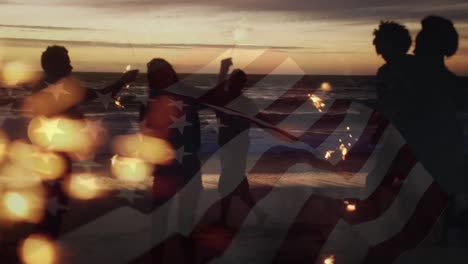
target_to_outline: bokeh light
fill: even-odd
[[[28,189],[26,190],[22,190],[8,191],[3,194],[1,200],[2,210],[1,215],[10,221],[23,222],[36,223],[40,222],[43,217],[44,212],[43,211],[45,205],[44,200],[44,196],[43,192],[36,189]]]
[[[142,182],[152,175],[155,166],[142,160],[137,158],[133,158],[123,157],[116,155],[111,160],[111,169],[112,173],[116,178],[120,180],[125,181],[136,183]]]
[[[94,153],[103,141],[101,137],[102,133],[90,132],[93,128],[88,125],[84,120],[71,119],[63,117],[48,118],[43,116],[39,116],[30,121],[28,128],[28,135],[30,139],[34,144],[46,149],[53,151],[57,151],[71,153],[84,156]]]
[[[40,79],[40,75],[38,71],[29,63],[18,61],[12,61],[5,64],[4,65],[2,70],[1,79],[2,84],[8,86],[16,86],[30,83],[34,83]]]
[[[74,174],[70,176],[65,185],[66,193],[71,197],[80,200],[89,200],[94,199],[99,197],[103,194],[103,190],[100,187],[96,178],[98,176],[88,173],[83,173],[79,174]]]
[[[9,159],[16,164],[26,169],[26,170],[34,172],[44,180],[51,180],[60,178],[66,172],[67,168],[67,163],[65,158],[55,153],[41,150],[37,147],[33,145],[28,144],[22,141],[15,141],[10,145],[8,153]]]
[[[73,107],[77,106],[82,101],[86,95],[86,90],[83,88],[78,80],[70,77],[61,80],[54,84],[50,84],[49,86],[37,93],[35,93],[25,99],[22,108],[23,112],[27,113],[31,113],[34,115],[38,115],[51,116],[58,115],[65,112]]]
[[[170,145],[170,144],[163,140],[158,138],[149,136],[142,134],[134,134],[121,136],[116,137],[113,142],[113,149],[115,153],[122,157],[129,157],[143,160],[149,163],[162,165],[172,162],[175,156],[174,151]]]
[[[37,234],[33,234],[23,241],[19,248],[19,254],[22,262],[26,264],[52,264],[57,263],[58,256],[59,252],[58,247],[48,238],[42,235]]]

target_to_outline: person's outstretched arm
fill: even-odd
[[[114,97],[128,84],[132,82],[136,79],[139,72],[138,70],[131,70],[133,71],[129,71],[125,72],[119,80],[113,84],[100,90],[90,89],[87,90],[87,95],[85,100],[87,101],[91,101],[97,98],[97,93],[104,94],[111,94],[112,97]]]
[[[222,60],[220,66],[220,70],[218,78],[218,84],[220,84],[224,82],[227,78],[228,73],[231,66],[233,65],[232,60],[231,58],[227,58]]]

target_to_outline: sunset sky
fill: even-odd
[[[1,15],[0,20],[0,63],[16,60],[29,61],[39,68],[40,53],[48,46],[53,44],[64,45],[69,49],[75,71],[123,71],[127,64],[144,70],[144,64],[154,57],[166,58],[175,65],[178,72],[216,72],[220,56],[233,56],[236,67],[242,67],[267,49],[277,52],[286,52],[290,59],[275,73],[297,73],[298,68],[309,74],[374,74],[383,60],[376,55],[372,43],[372,32],[381,20],[393,20],[406,24],[414,37],[420,28],[419,21],[428,14],[442,15],[453,20],[460,34],[461,45],[457,54],[448,60],[451,69],[460,75],[468,75],[468,2],[456,0],[396,0],[392,1],[372,0],[221,0],[131,0],[0,0]],[[250,69],[253,73],[266,73],[268,65],[258,65]]]

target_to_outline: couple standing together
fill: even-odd
[[[407,54],[412,42],[410,34],[404,26],[394,22],[382,22],[374,32],[374,43],[377,54],[381,55],[387,63],[379,69],[377,76],[377,92],[379,104],[379,108],[403,136],[417,158],[442,189],[450,197],[452,212],[447,213],[455,215],[464,202],[463,194],[467,192],[468,188],[466,176],[463,172],[464,168],[463,131],[461,125],[457,119],[457,112],[463,107],[464,89],[461,79],[451,72],[445,65],[445,59],[455,54],[458,48],[459,36],[451,21],[438,16],[428,16],[421,21],[422,28],[416,37],[414,55]]]

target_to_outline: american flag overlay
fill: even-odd
[[[56,239],[47,238],[48,245],[39,244],[41,233],[36,228],[14,245],[21,263],[55,263],[51,262],[27,262],[32,256],[43,257],[51,250],[56,263],[312,263],[320,264],[365,263],[420,263],[413,257],[408,257],[408,252],[414,252],[424,243],[438,240],[438,229],[449,199],[416,157],[400,133],[382,115],[363,103],[329,96],[331,83],[323,83],[314,87],[304,87],[315,77],[306,75],[287,53],[274,50],[266,50],[259,53],[244,70],[247,74],[256,65],[268,62],[270,73],[244,88],[244,94],[272,77],[282,65],[295,65],[296,72],[277,87],[277,97],[270,101],[252,99],[255,108],[243,107],[241,97],[235,97],[220,101],[216,99],[216,89],[191,89],[179,82],[165,91],[171,99],[165,104],[179,114],[171,115],[166,130],[182,134],[193,125],[184,109],[192,103],[202,105],[204,109],[236,117],[250,123],[251,130],[240,131],[201,160],[201,171],[202,189],[198,177],[193,177],[163,202],[143,209],[132,204],[134,200],[143,199],[144,195],[126,189],[108,194],[120,197],[129,202],[106,207],[94,192],[97,182],[91,172],[76,174],[59,181],[66,188],[71,201],[65,202],[55,195],[42,195],[45,204],[37,210],[53,216],[64,212],[63,219],[75,218],[74,223],[63,227]],[[130,135],[114,135],[107,133],[104,120],[95,118],[67,119],[48,114],[59,102],[75,105],[85,96],[74,89],[73,81],[51,85],[35,95],[28,96],[24,104],[33,109],[21,117],[26,128],[24,141],[4,141],[8,148],[2,171],[21,176],[28,175],[44,184],[56,184],[52,163],[63,158],[61,152],[73,153],[70,163],[84,164],[94,172],[93,166],[100,167],[93,159],[99,149],[112,147],[110,171],[123,181],[138,182],[138,177],[150,174],[168,159],[182,164],[195,154],[185,144],[163,152],[168,144],[143,133],[146,121],[127,120],[125,125],[142,130]],[[209,173],[209,166],[219,160],[223,150],[240,146],[248,133],[262,133],[261,143],[250,139],[250,146],[256,148],[256,155],[250,155],[246,162],[246,172],[254,203],[246,205],[233,199],[227,224],[217,224],[223,200],[242,183],[242,178],[224,182],[223,192],[218,192],[216,187],[219,172]],[[2,182],[2,201],[15,200],[17,206],[27,206],[28,196],[20,190]],[[125,104],[112,96],[100,94],[91,103],[105,112]],[[5,220],[11,225],[26,222],[38,223],[33,216],[12,210],[14,219]],[[81,216],[70,208],[86,211],[88,205],[104,209],[90,215]],[[153,99],[139,98],[127,104],[143,104],[149,110]],[[218,62],[229,55],[223,50],[217,58],[206,58],[206,65]],[[44,165],[28,157],[37,152]],[[5,249],[12,246],[11,240],[1,239]],[[49,105],[34,104],[38,99],[51,101]],[[17,115],[11,104],[3,108]],[[264,219],[258,219],[258,209],[265,213]],[[71,138],[72,143],[62,143],[61,138]],[[225,124],[218,123],[214,126],[220,131]],[[27,240],[35,237],[37,245]],[[161,186],[154,186],[154,192],[158,192]],[[34,200],[32,207],[42,203]],[[297,96],[302,100],[290,100]],[[12,173],[21,168],[21,173]]]

